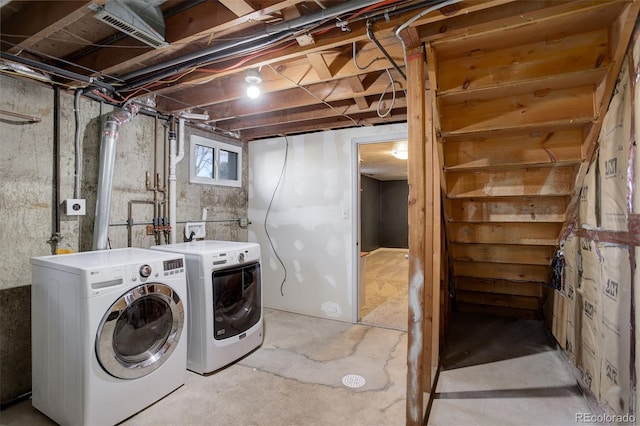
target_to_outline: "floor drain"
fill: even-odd
[[[342,379],[342,383],[346,386],[352,388],[358,388],[364,386],[366,382],[365,378],[359,375],[353,374],[348,374],[350,375],[345,375]]]

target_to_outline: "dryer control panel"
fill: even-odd
[[[208,264],[216,268],[237,265],[258,261],[260,260],[260,247],[251,245],[244,248],[225,250],[227,251],[221,251],[210,254]]]

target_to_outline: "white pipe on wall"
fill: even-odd
[[[176,210],[177,204],[177,191],[176,186],[177,182],[176,171],[176,165],[184,158],[184,118],[179,118],[179,132],[178,130],[179,143],[176,139],[175,122],[172,121],[169,133],[170,150],[169,157],[169,223],[171,231],[169,244],[175,244],[177,232],[176,228],[177,224]]]

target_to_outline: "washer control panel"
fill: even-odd
[[[184,260],[181,256],[180,258],[174,258],[176,259],[167,260],[163,262],[163,276],[169,276],[179,274],[183,274],[185,270],[184,267]]]

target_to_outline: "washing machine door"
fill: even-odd
[[[103,318],[98,329],[95,348],[98,360],[103,369],[114,377],[125,379],[139,378],[151,373],[162,365],[171,355],[178,343],[184,327],[184,309],[182,300],[172,288],[160,283],[147,283],[132,289],[121,296],[110,308]]]

